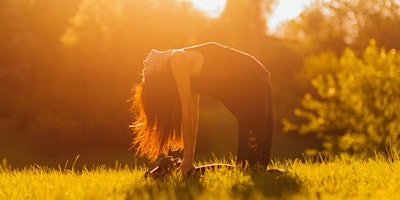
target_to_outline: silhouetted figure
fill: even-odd
[[[137,117],[133,124],[135,135],[133,143],[138,155],[146,156],[154,160],[161,154],[167,154],[169,150],[184,149],[182,162],[180,165],[181,171],[186,172],[194,168],[194,153],[197,135],[199,94],[215,97],[222,101],[237,119],[239,132],[237,152],[237,161],[239,165],[247,161],[251,166],[258,165],[267,166],[269,162],[273,130],[273,117],[272,113],[270,75],[264,66],[255,58],[249,54],[212,42],[189,47],[164,51],[152,50],[144,61],[143,80],[135,89],[133,110]]]

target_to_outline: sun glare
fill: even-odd
[[[273,9],[273,13],[269,18],[267,23],[271,33],[275,32],[278,25],[283,22],[294,18],[298,16],[306,6],[310,5],[313,0],[295,0],[297,1],[289,0],[278,0]],[[204,12],[208,16],[214,18],[218,17],[224,9],[227,0],[185,0],[193,3],[194,7]]]
[[[299,16],[299,14],[303,11],[305,7],[311,4],[312,0],[295,0],[297,1],[289,0],[278,0],[276,5],[273,7],[273,11],[271,16],[269,17],[268,22],[268,26],[270,30],[270,32],[275,32],[278,25],[282,23],[283,22],[293,19]]]
[[[188,0],[186,1],[191,1],[196,8],[202,11],[209,17],[215,18],[219,16],[222,12],[225,6],[226,0]]]

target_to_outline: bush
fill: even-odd
[[[336,58],[339,64],[339,71],[335,73],[318,74],[311,82],[313,86],[317,91],[318,97],[314,97],[310,94],[306,94],[302,101],[303,108],[298,108],[294,110],[294,114],[306,120],[302,122],[292,122],[286,119],[282,120],[284,132],[295,131],[301,134],[306,134],[310,133],[315,134],[323,140],[324,152],[328,154],[348,153],[355,155],[365,156],[380,152],[386,153],[399,150],[400,116],[400,56],[394,49],[387,51],[383,48],[378,48],[374,40],[371,40],[369,45],[364,51],[362,56],[357,56],[355,52],[350,49],[346,49],[340,58]],[[321,67],[314,61],[315,66],[307,66],[310,67]]]

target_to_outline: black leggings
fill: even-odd
[[[238,119],[238,124],[239,132],[237,152],[237,158],[238,164],[245,164],[242,162],[247,161],[251,166],[259,164],[265,166],[267,166],[270,160],[270,156],[272,141],[273,130],[272,129],[273,125],[273,121],[271,111],[263,117],[258,118],[250,117],[246,117]]]
[[[273,116],[271,98],[271,89],[268,81],[266,84],[265,91],[259,91],[264,94],[258,102],[252,105],[248,105],[247,111],[236,115],[237,120],[238,124],[239,133],[237,151],[237,160],[238,164],[243,164],[246,162],[248,162],[250,166],[260,165],[267,166],[270,160],[270,155],[272,143],[273,129]]]

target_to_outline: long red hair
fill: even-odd
[[[146,75],[141,83],[135,86],[134,93],[132,100],[132,111],[135,117],[134,121],[131,126],[134,132],[133,146],[136,155],[148,157],[151,161],[155,161],[160,154],[167,155],[169,151],[173,151],[183,149],[183,145],[181,131],[181,110],[179,97],[175,81],[169,66],[158,72],[154,72],[150,75]]]

